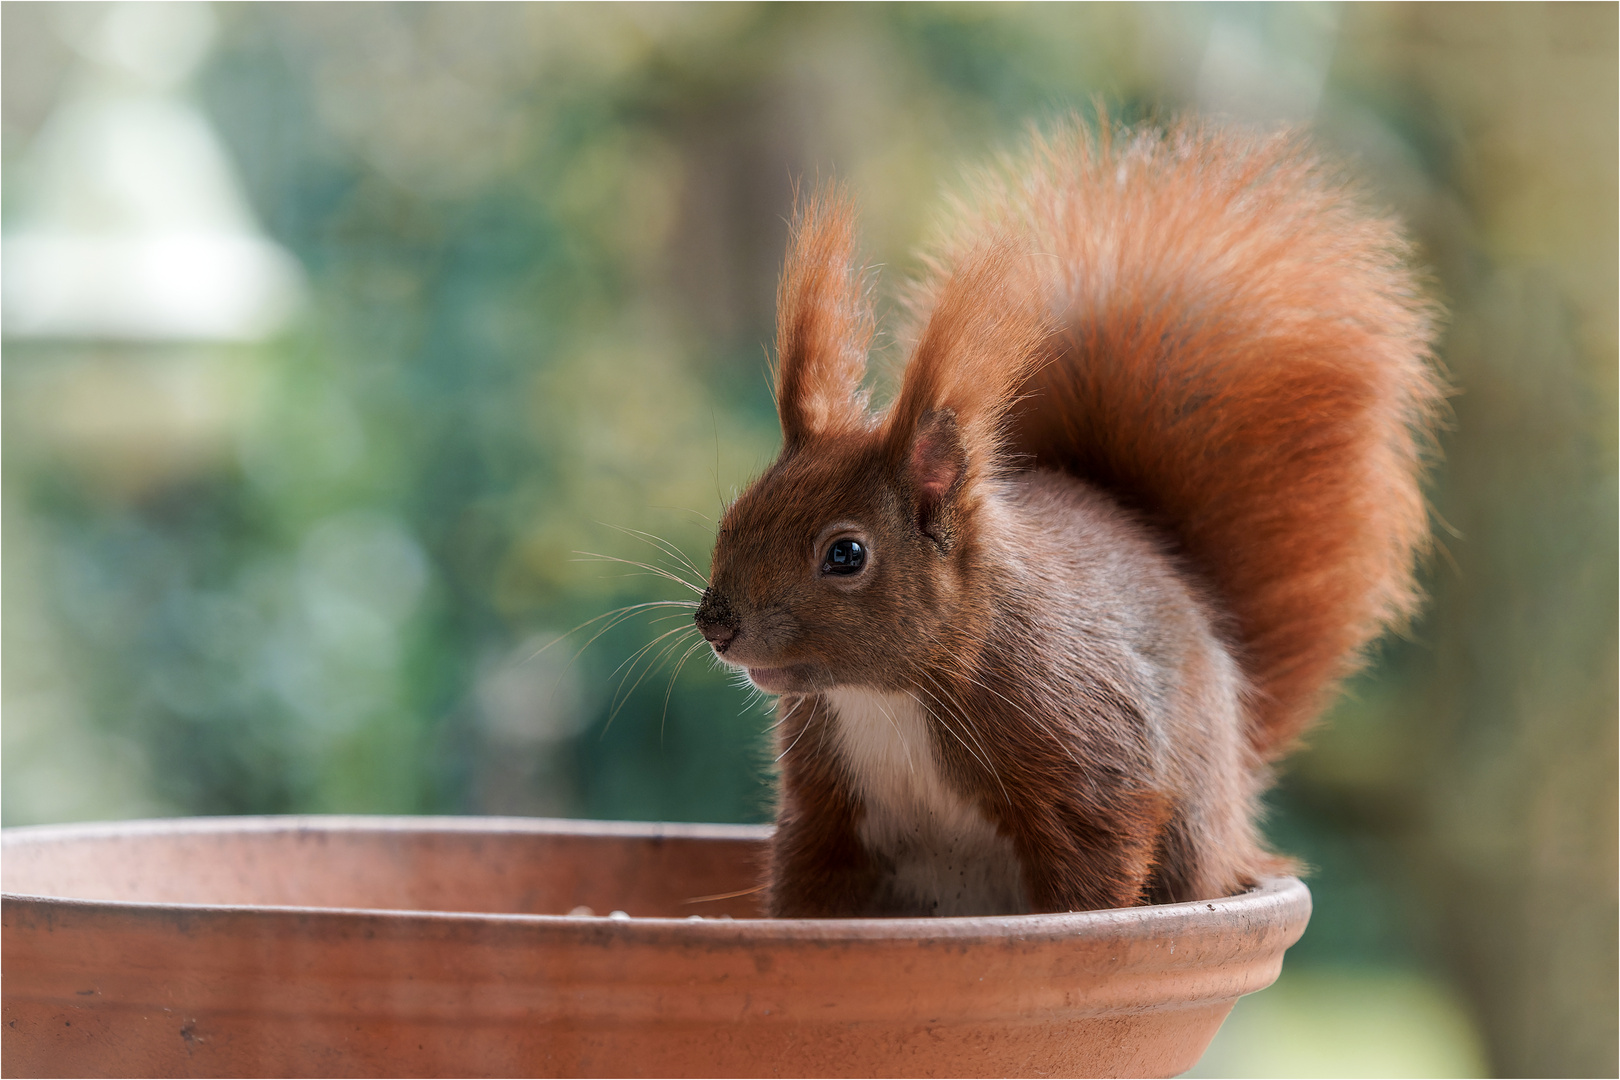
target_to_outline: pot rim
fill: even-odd
[[[1082,938],[1169,939],[1229,928],[1234,916],[1250,927],[1280,930],[1292,924],[1301,930],[1312,906],[1309,891],[1296,876],[1265,877],[1244,893],[1215,899],[1076,912],[984,916],[794,919],[644,916],[612,917],[334,906],[165,902],[63,896],[4,890],[4,901],[141,914],[368,918],[398,925],[416,921],[442,927],[529,927],[542,933],[585,928],[631,943],[676,937],[714,944],[897,942],[953,940],[965,945],[1016,942],[1030,945]],[[7,848],[76,840],[297,833],[523,834],[545,836],[669,839],[766,840],[771,826],[625,822],[535,818],[324,815],[154,819],[0,828],[0,846]]]

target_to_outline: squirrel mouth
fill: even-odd
[[[762,667],[750,667],[746,669],[749,680],[759,689],[768,693],[782,693],[805,689],[805,678],[807,672],[803,664],[783,667],[770,668]]]

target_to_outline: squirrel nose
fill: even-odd
[[[723,652],[735,635],[735,631],[730,627],[722,625],[711,625],[707,626],[700,626],[700,631],[708,642],[719,652]]]
[[[726,598],[711,587],[705,590],[694,620],[702,636],[713,646],[717,653],[723,653],[735,636],[739,628],[739,622]]]

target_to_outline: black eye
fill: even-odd
[[[860,542],[851,538],[842,538],[832,543],[827,551],[822,567],[822,572],[842,576],[857,573],[863,568],[866,556],[865,548]]]

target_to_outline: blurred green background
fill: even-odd
[[[1615,5],[195,5],[3,4],[3,814],[5,825],[156,815],[315,812],[539,814],[669,820],[765,821],[771,805],[764,709],[705,663],[621,666],[668,624],[647,616],[539,653],[568,628],[618,606],[683,596],[678,585],[576,552],[644,560],[659,553],[620,528],[652,532],[705,566],[715,509],[772,456],[777,432],[763,372],[794,179],[841,175],[861,199],[866,248],[892,295],[941,197],[970,165],[1070,110],[1143,120],[1195,110],[1249,124],[1304,123],[1411,227],[1449,319],[1441,351],[1459,389],[1432,492],[1442,549],[1426,572],[1433,603],[1409,636],[1388,643],[1272,793],[1271,837],[1310,864],[1317,911],[1277,987],[1243,1001],[1200,1067],[1201,1075],[1614,1075],[1616,1071],[1616,556],[1617,30]]]

